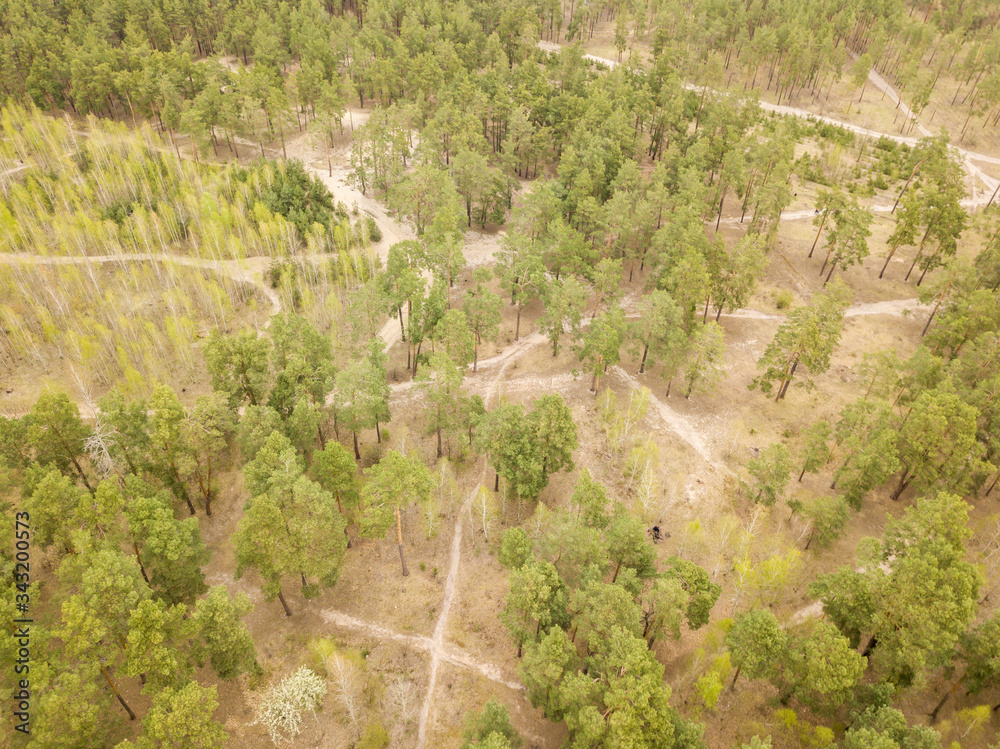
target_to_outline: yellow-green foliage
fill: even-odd
[[[171,380],[201,365],[196,340],[214,328],[228,329],[245,307],[269,313],[273,305],[260,285],[261,258],[284,258],[301,248],[296,227],[261,204],[261,195],[274,183],[276,166],[266,163],[246,171],[235,164],[220,169],[179,160],[148,125],[135,129],[91,117],[82,133],[79,126],[19,106],[0,109],[0,252],[20,257],[0,267],[0,327],[12,332],[0,340],[0,357],[14,362],[31,356],[44,366],[58,358],[70,362],[78,376],[99,390],[120,381],[131,392],[147,389],[151,379]],[[302,309],[321,330],[327,331],[341,315],[343,285],[370,278],[374,269],[371,254],[350,240],[331,258],[314,252],[326,245],[321,226],[305,239],[313,258],[290,264],[276,286],[283,309]]]
[[[964,744],[968,746],[977,746],[984,737],[989,728],[992,710],[990,705],[980,705],[961,710],[950,720],[942,721],[940,725],[942,736],[950,736],[953,740],[952,747],[958,747]]]
[[[623,412],[618,409],[616,394],[608,388],[600,394],[598,401],[602,422],[604,427],[609,449],[613,453],[618,454],[630,446],[638,424],[646,414],[650,400],[650,392],[648,388],[640,387],[630,390],[628,403]]]
[[[776,736],[782,737],[798,746],[816,749],[824,749],[833,745],[835,736],[832,730],[824,726],[815,726],[804,720],[800,720],[794,710],[788,709],[780,709],[775,711],[773,715],[776,722],[779,726],[775,732]]]
[[[731,670],[730,654],[727,652],[714,659],[713,663],[709,670],[698,679],[695,686],[705,706],[714,711],[728,675]]]
[[[786,586],[802,555],[797,549],[791,548],[782,553],[756,562],[748,553],[734,559],[734,568],[739,586],[751,594],[750,601],[762,600],[773,601],[782,588]]]
[[[358,749],[383,749],[389,745],[389,737],[384,727],[380,721],[376,719],[374,722],[368,724],[363,734],[355,746]]]
[[[312,638],[308,644],[308,649],[310,657],[310,666],[314,671],[326,675],[326,664],[329,658],[338,652],[338,649],[335,642],[329,638]]]

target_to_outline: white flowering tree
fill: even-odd
[[[326,681],[306,667],[301,667],[295,673],[272,687],[262,695],[256,709],[256,718],[253,724],[264,725],[275,745],[282,741],[290,741],[301,732],[302,715],[307,708],[315,716],[315,710],[320,705],[327,692]]]

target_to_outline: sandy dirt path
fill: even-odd
[[[323,610],[321,615],[325,621],[334,626],[371,637],[398,642],[417,650],[432,652],[434,645],[434,638],[403,634],[382,626],[356,618],[335,610]],[[480,661],[467,652],[459,648],[443,645],[439,657],[449,664],[476,672],[488,679],[513,690],[521,691],[525,688],[519,683],[504,679],[500,667]]]
[[[271,314],[276,314],[281,311],[280,296],[263,281],[263,273],[272,261],[271,257],[255,257],[232,260],[217,260],[170,254],[134,254],[71,256],[14,254],[0,254],[0,264],[58,265],[114,264],[124,267],[127,263],[141,262],[158,262],[211,270],[227,277],[234,281],[248,284],[257,288],[268,300],[272,307]]]
[[[478,481],[463,503],[457,515],[451,549],[451,557],[440,615],[436,623],[430,649],[431,660],[428,687],[419,715],[417,749],[424,749],[427,738],[427,729],[431,719],[431,712],[439,665],[446,657],[445,634],[455,592],[455,587],[460,568],[462,535],[465,516],[481,486],[486,484],[488,464],[486,456],[481,456],[480,461],[480,471]],[[499,357],[501,366],[493,377],[483,401],[488,408],[494,399],[505,372],[520,353],[544,340],[544,336],[537,334],[522,339],[511,346],[500,356],[488,361],[495,363]]]

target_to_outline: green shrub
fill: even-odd
[[[365,217],[369,238],[371,242],[376,243],[382,240],[383,236],[381,231],[374,219],[370,217]]]
[[[781,290],[776,296],[776,306],[778,310],[790,308],[794,298],[792,293],[787,290]]]
[[[369,723],[361,737],[355,746],[358,749],[385,749],[389,743],[389,738],[387,733],[380,721],[376,720],[377,722]]]

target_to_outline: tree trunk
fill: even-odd
[[[987,204],[984,210],[989,208],[993,204],[994,200],[997,196],[998,192],[1000,192],[1000,184],[999,184],[992,195],[990,200]]]
[[[174,138],[172,129],[167,129],[171,144],[174,147],[176,156],[179,162],[181,159],[179,149]]]
[[[898,195],[891,211],[890,210],[890,214],[894,213],[902,196],[912,180],[920,166],[924,162],[919,162],[915,166],[909,177]]]
[[[929,715],[932,723],[936,722],[940,710],[951,696],[965,680],[967,674],[964,674],[944,695]]]
[[[139,549],[137,543],[133,540],[133,547],[136,559],[137,562],[140,568],[141,573],[146,583],[149,584],[150,580],[145,570],[140,556]]]
[[[910,267],[905,277],[904,278],[904,282],[908,280],[912,272],[920,258],[922,254],[923,245],[921,246]]]
[[[989,496],[992,491],[1000,480],[1000,474],[999,472],[988,490],[986,491],[985,496]]]
[[[921,338],[925,336],[934,317],[941,303],[951,284],[950,280],[937,299],[935,306],[924,327],[921,334]]]
[[[827,213],[828,212],[824,211],[822,216],[821,223],[818,229],[817,234],[815,238],[812,246],[810,252],[807,257],[811,258],[816,247],[827,217]]]
[[[831,256],[835,248],[835,243],[829,247],[827,255],[825,257],[824,262],[819,272],[819,276],[822,276],[825,270]]]
[[[740,674],[741,670],[741,666],[737,666],[733,679],[730,685],[729,691],[731,692],[734,690],[736,682]]]
[[[360,460],[360,454],[358,440],[356,431],[353,431],[353,444],[355,456],[355,460]]]
[[[283,595],[282,591],[279,590],[278,594],[278,598],[280,602],[283,607],[286,617],[291,617],[292,613]]]
[[[92,495],[95,491],[89,482],[79,462],[60,432],[55,427],[50,427],[57,437],[65,452],[77,470],[85,486]]]
[[[644,371],[645,362],[647,357],[649,345],[645,344],[643,352],[639,370],[638,371],[641,375]]]
[[[114,681],[102,664],[100,666],[100,671],[108,683],[120,703],[126,711],[128,713],[130,721],[134,721],[137,717],[124,699],[120,693],[115,682]]]
[[[928,265],[924,268],[917,282],[916,286],[920,287],[924,278],[926,274],[930,269],[930,260]],[[931,257],[932,261],[937,254],[936,252],[935,255]]]
[[[906,469],[901,476],[899,483],[891,495],[892,501],[897,501],[912,479],[908,477],[909,469]]]
[[[839,259],[835,258],[832,264],[829,272],[823,284],[824,288],[826,286],[833,274],[837,264],[838,260]]]
[[[175,479],[181,492],[182,498],[187,505],[191,516],[195,516],[196,512],[194,506],[186,489],[183,485],[176,468],[172,465],[174,476]]]
[[[899,241],[892,246],[878,277],[882,279],[885,271],[890,261],[899,245]]]
[[[516,323],[515,338],[516,342],[519,338],[519,330],[521,315],[521,304],[518,302],[517,307]]]
[[[791,382],[795,372],[797,368],[798,360],[796,360],[792,367],[787,380],[785,380],[780,389],[778,399],[783,399],[786,395]]]
[[[401,526],[401,515],[398,506],[395,511],[397,524],[397,538],[399,554],[401,563],[402,573],[403,576],[409,576],[404,554]]]

